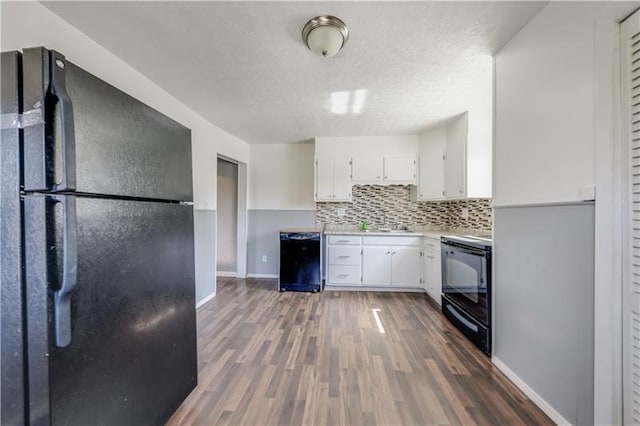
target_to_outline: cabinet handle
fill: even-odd
[[[384,176],[384,179],[388,179],[388,176]]]
[[[397,253],[394,251],[390,254],[394,255]]]
[[[350,275],[345,274],[341,274],[336,277],[340,278],[346,278]]]
[[[336,242],[341,243],[346,243],[350,241],[348,240],[339,240]]]
[[[391,251],[389,251],[386,253],[387,255],[391,254]]]
[[[380,179],[380,176],[377,176],[377,179]]]
[[[338,256],[338,259],[345,259],[350,257],[351,256],[343,255],[342,256]]]

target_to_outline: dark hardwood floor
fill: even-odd
[[[198,310],[199,384],[170,420],[169,425],[448,425],[479,425],[554,424],[538,408],[492,365],[489,359],[464,338],[460,332],[450,325],[426,294],[414,293],[329,292],[314,294],[276,291],[276,280],[263,280],[218,278],[217,296]],[[377,309],[384,334],[378,328],[372,309]]]

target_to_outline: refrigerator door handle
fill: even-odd
[[[73,108],[72,103],[66,91],[66,78],[65,71],[66,63],[64,55],[54,50],[50,50],[50,94],[56,99],[59,106],[61,119],[62,158],[63,168],[62,178],[60,183],[55,183],[53,187],[53,191],[74,191],[76,187],[75,146],[75,136],[74,131]]]
[[[62,284],[60,288],[54,292],[54,320],[55,346],[62,349],[71,343],[71,295],[77,283],[77,233],[76,210],[76,199],[74,196],[58,195],[52,195],[52,198],[57,202],[62,204],[63,210],[63,273]]]

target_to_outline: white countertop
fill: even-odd
[[[369,236],[422,236],[425,234],[421,232],[411,231],[404,231],[400,232],[388,231],[374,231],[344,230],[325,230],[325,235],[346,235]]]
[[[460,228],[443,228],[423,227],[415,227],[408,231],[383,231],[373,230],[363,231],[359,230],[357,226],[345,225],[326,225],[324,232],[327,235],[344,235],[367,236],[420,236],[437,239],[444,235],[455,235],[459,236],[468,235],[478,236],[491,238],[491,231],[487,231],[474,229]]]

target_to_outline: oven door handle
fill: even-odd
[[[445,306],[449,312],[453,315],[469,329],[475,332],[479,331],[476,325],[469,321],[465,318],[459,313],[450,305]]]
[[[446,255],[453,255],[457,251],[480,256],[486,257],[486,252],[482,250],[469,248],[467,247],[463,247],[455,245],[451,245],[447,243],[442,243],[442,247],[443,251]],[[448,249],[453,251],[446,250]]]

